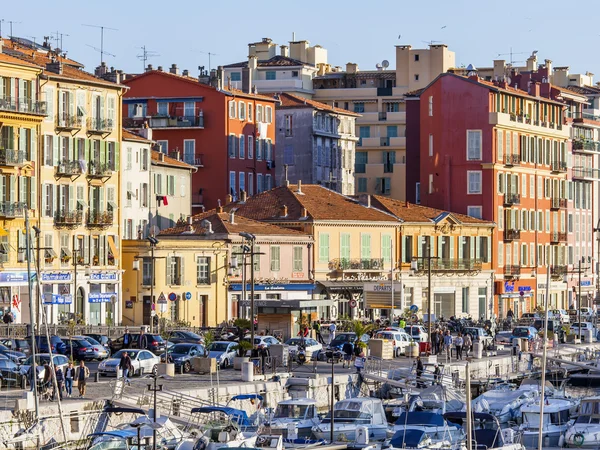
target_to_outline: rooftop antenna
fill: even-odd
[[[211,70],[211,56],[217,56],[219,55],[214,53],[202,51],[196,50],[198,52],[203,54],[207,54],[208,55],[209,63],[209,74]]]
[[[30,36],[29,35],[25,36],[33,40],[34,46],[38,44],[36,44],[36,39],[38,39],[34,36]]]
[[[55,40],[56,44],[56,48],[57,47],[62,50],[63,48],[63,36],[70,36],[69,34],[63,33],[59,33],[59,31],[56,31],[56,37],[53,37],[52,35],[51,39]]]
[[[153,57],[160,56],[157,52],[147,50],[145,45],[139,48],[143,50],[141,55],[137,55],[137,58],[143,61],[143,69],[142,73],[146,68],[146,63],[149,58]]]
[[[2,23],[6,21],[4,19],[0,19],[0,39],[2,36]]]
[[[10,25],[10,36],[9,36],[12,41],[13,38],[13,24],[21,24],[22,22],[11,21],[7,21]]]
[[[96,51],[101,53],[102,55],[105,54],[114,57],[116,57],[117,56],[113,54],[106,51],[93,46],[88,44],[85,44],[89,47]]]
[[[82,24],[82,26],[97,28],[101,29],[101,45],[100,50],[97,49],[93,47],[91,47],[100,52],[101,58],[100,64],[102,64],[103,60],[104,53],[114,57],[116,55],[113,55],[109,53],[104,51],[104,32],[105,28],[107,30],[118,31],[118,29],[104,26]]]
[[[421,41],[429,45],[430,46],[434,45],[436,43],[441,43],[444,41],[431,40],[429,41]]]
[[[292,32],[292,42],[295,42],[296,38],[295,40],[295,32]]]
[[[518,55],[529,54],[529,52],[513,52],[512,46],[509,53],[498,54],[498,56],[507,56],[507,54],[510,58],[510,64],[512,65],[517,62],[521,62],[522,61],[517,61],[513,59],[514,54],[515,55]]]

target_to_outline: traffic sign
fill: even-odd
[[[166,298],[163,292],[161,292],[158,299],[157,303],[162,304],[166,304],[167,302]]]
[[[525,291],[521,291],[519,292],[521,297],[524,297]]]
[[[151,315],[150,313],[151,317],[157,316],[156,315],[156,311],[152,310],[151,311]]]
[[[186,292],[185,295],[185,300],[191,300],[192,298],[192,293],[190,292]]]
[[[171,292],[168,297],[170,301],[175,301],[177,299],[177,295],[173,292]]]

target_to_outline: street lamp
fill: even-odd
[[[146,238],[149,241],[151,254],[151,286],[150,284],[151,293],[150,293],[152,305],[152,310],[156,312],[156,302],[154,296],[155,272],[155,258],[154,251],[159,242],[154,236],[150,236]],[[152,334],[154,331],[154,319],[151,315],[150,324],[150,330]]]
[[[411,261],[411,269],[416,272],[418,269],[418,260],[420,259],[427,260],[427,273],[428,289],[427,293],[428,311],[428,334],[429,346],[430,352],[432,349],[432,323],[431,318],[432,314],[431,307],[431,282],[432,278],[431,263],[431,259],[436,259],[439,257],[432,257],[431,254],[429,241],[426,246],[426,256],[420,257],[414,257]]]
[[[251,343],[254,348],[254,337],[255,333],[254,320],[254,315],[255,311],[254,306],[254,285],[255,279],[254,268],[255,242],[256,238],[253,234],[245,232],[240,232],[239,235],[249,241],[250,241],[251,273],[251,297],[250,301],[251,317]],[[245,291],[245,278],[243,281],[244,293]],[[245,264],[245,258],[244,261]]]
[[[157,423],[157,392],[161,392],[163,389],[163,385],[161,384],[157,386],[157,382],[158,378],[170,379],[171,378],[164,375],[153,374],[149,376],[153,379],[153,383],[147,385],[147,390],[153,393],[153,410],[154,408],[153,417],[153,423],[149,424],[153,430],[153,450],[156,450],[156,430],[161,427]]]

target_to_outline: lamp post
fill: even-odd
[[[153,450],[156,450],[156,433],[157,425],[156,427],[157,419],[157,392],[161,392],[163,389],[163,385],[161,384],[157,386],[157,379],[162,376],[154,374],[150,376],[153,378],[153,383],[147,385],[148,391],[153,393],[153,410],[154,408],[153,417],[153,424],[154,422],[153,431]]]
[[[600,218],[597,225],[593,230],[596,234],[597,256],[595,268],[596,274],[596,303],[600,302]]]
[[[430,350],[431,352],[432,344],[432,326],[431,319],[432,311],[431,303],[432,305],[431,297],[431,283],[432,279],[431,260],[439,257],[432,257],[430,250],[430,243],[428,242],[426,246],[426,256],[413,258],[411,262],[411,269],[414,271],[418,271],[418,259],[427,260],[427,283],[428,289],[427,293],[428,311],[428,338]]]
[[[250,247],[251,269],[250,273],[251,281],[251,293],[250,306],[251,314],[250,312],[251,320],[251,343],[254,347],[255,326],[254,328],[254,316],[255,312],[254,305],[254,296],[255,270],[254,266],[255,244],[256,237],[252,233],[242,232],[238,234],[250,242]],[[245,281],[244,286],[245,288]]]
[[[578,312],[579,332],[579,337],[580,343],[582,336],[581,313],[581,306],[582,301],[581,290],[581,276],[589,267],[582,267],[583,257],[578,260],[578,268],[571,271],[568,273],[574,274],[578,274],[578,301],[577,308]]]
[[[147,239],[150,245],[151,261],[151,275],[150,294],[151,298],[152,310],[156,313],[156,303],[154,295],[155,273],[155,256],[154,251],[159,242],[155,237],[149,236]],[[150,332],[153,333],[154,331],[154,319],[151,314],[150,323]]]
[[[334,403],[335,398],[334,393],[334,374],[335,360],[333,355],[333,351],[332,349],[331,360],[331,387],[330,406],[331,410],[330,431],[330,445],[333,445],[334,437]]]

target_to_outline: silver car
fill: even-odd
[[[137,374],[141,376],[151,373],[156,373],[157,365],[160,361],[160,358],[149,351],[144,349],[124,349],[118,351],[110,358],[100,363],[98,367],[98,371],[101,376],[117,375],[118,367],[122,356],[126,351],[131,359],[133,367],[133,374]]]
[[[91,344],[91,353],[90,358],[98,361],[103,360],[109,357],[110,353],[108,349],[102,345],[95,339],[89,336],[74,336],[74,338],[79,339],[83,339]]]
[[[209,358],[215,358],[217,363],[223,368],[225,368],[233,366],[233,359],[236,355],[236,350],[233,350],[238,343],[227,341],[217,341],[210,344],[208,348],[208,352]]]

